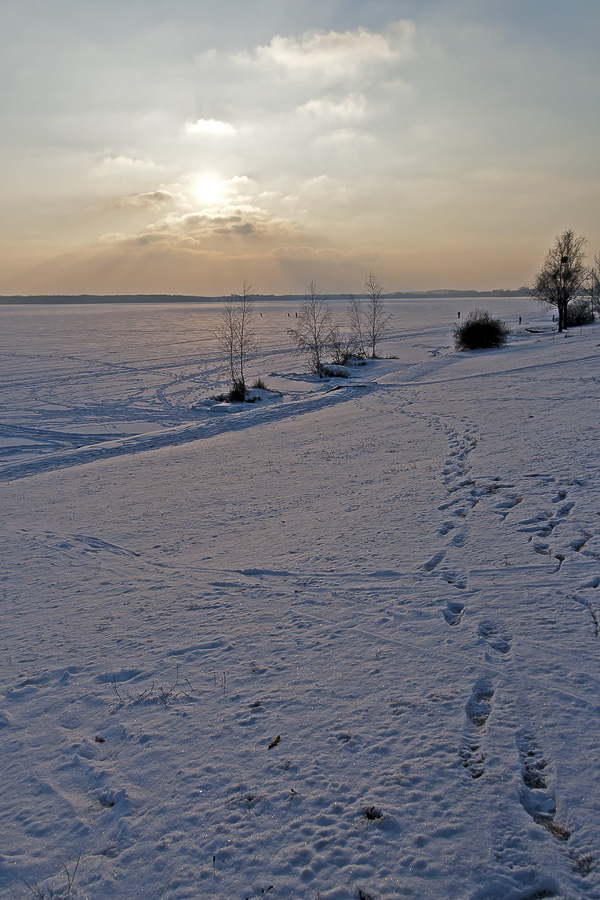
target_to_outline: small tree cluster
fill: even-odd
[[[391,315],[385,315],[382,286],[371,269],[365,283],[366,300],[353,298],[348,308],[349,332],[344,334],[339,327],[333,323],[331,308],[312,280],[298,316],[298,324],[288,332],[298,349],[307,354],[310,370],[321,377],[324,373],[324,358],[329,355],[335,365],[345,365],[352,356],[376,358],[376,348],[387,332]]]
[[[454,341],[456,350],[464,350],[487,349],[501,346],[505,344],[510,331],[509,327],[501,319],[493,318],[488,311],[476,309],[470,312],[465,320],[459,325],[454,325]]]

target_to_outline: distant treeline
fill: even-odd
[[[204,303],[226,301],[237,295],[211,297],[207,296],[175,295],[102,295],[82,294],[80,295],[70,295],[0,296],[0,305],[69,304],[136,304]],[[506,290],[500,289],[484,292],[469,290],[437,290],[422,292],[397,292],[382,294],[385,299],[404,299],[483,298],[516,297],[526,296],[529,292],[527,287],[522,287],[516,290]],[[305,299],[304,295],[253,294],[252,299],[258,301],[287,301],[300,303]],[[329,300],[349,300],[362,294],[339,293],[323,295]]]

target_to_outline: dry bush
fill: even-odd
[[[462,323],[454,326],[454,336],[455,348],[462,351],[467,350],[486,349],[498,347],[504,345],[510,332],[509,328],[502,319],[493,318],[488,311],[476,309],[471,311]]]

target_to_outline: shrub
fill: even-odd
[[[349,360],[355,355],[355,345],[353,339],[338,335],[338,336],[332,345],[332,363],[337,366],[343,366],[347,365]]]
[[[571,302],[567,307],[566,320],[566,326],[571,327],[582,326],[594,323],[594,316],[589,299],[583,297],[579,297]]]
[[[236,402],[244,402],[246,397],[246,388],[244,380],[240,378],[234,379],[232,387],[227,396],[228,400],[233,403]]]
[[[331,378],[335,377],[340,378],[348,378],[349,374],[348,370],[344,366],[333,364],[328,365],[322,365],[321,370],[322,377],[326,377]]]
[[[267,386],[265,382],[261,377],[257,377],[253,383],[251,388],[258,390],[268,390]]]
[[[466,320],[459,325],[454,325],[454,333],[455,349],[462,350],[488,349],[501,346],[506,343],[510,330],[504,321],[492,317],[488,311],[476,309],[469,313]]]

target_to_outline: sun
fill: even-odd
[[[221,179],[212,175],[207,175],[197,178],[193,184],[193,192],[197,200],[203,204],[209,206],[221,205],[225,200],[224,194],[225,182]]]

